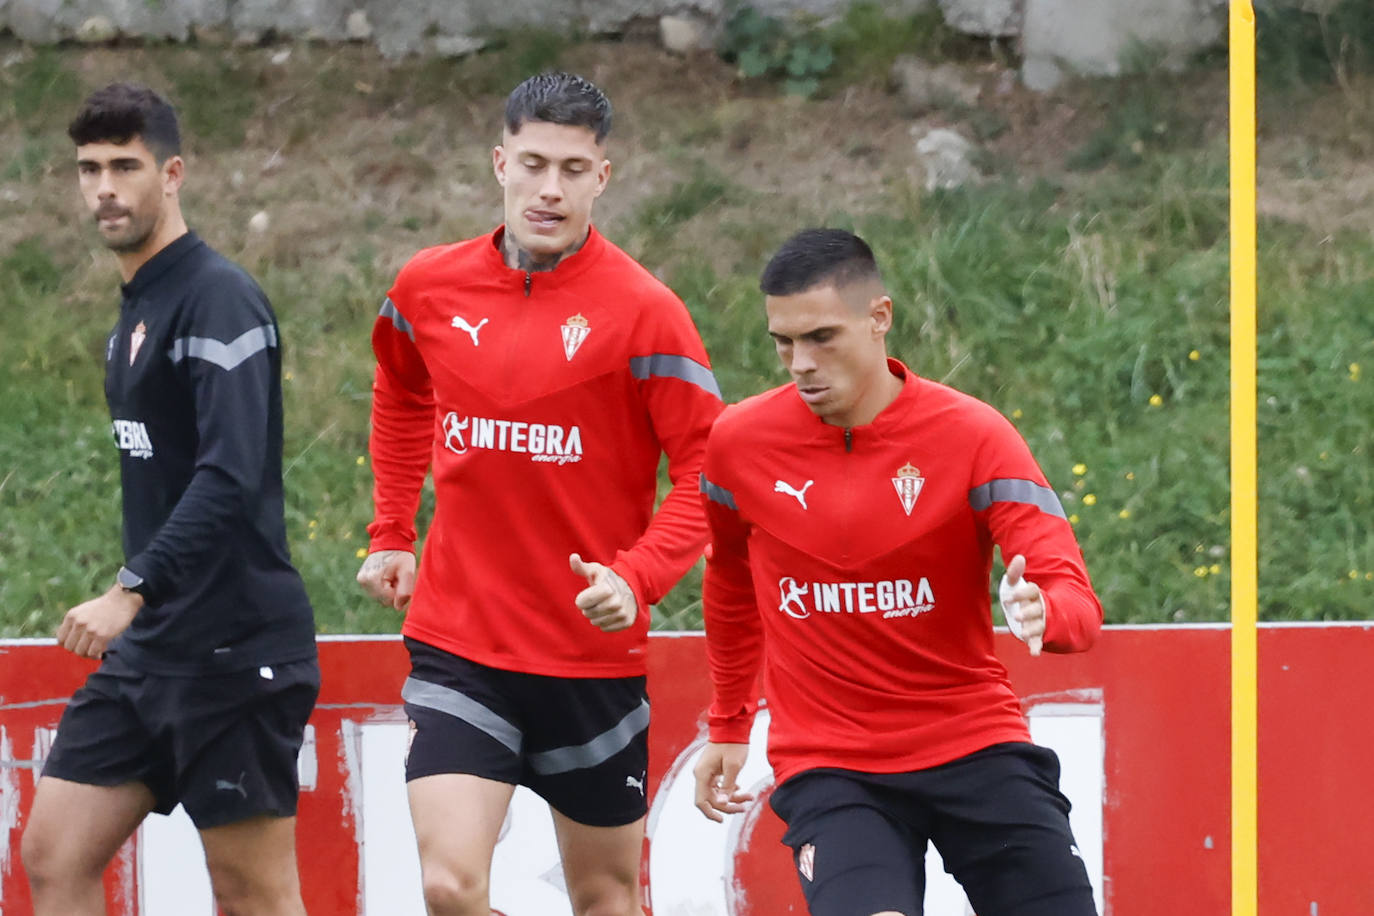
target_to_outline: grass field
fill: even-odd
[[[729,401],[783,381],[763,325],[756,276],[771,249],[803,224],[845,225],[874,242],[899,311],[892,349],[918,371],[990,401],[1015,421],[1064,499],[1110,622],[1210,621],[1228,616],[1228,263],[1224,61],[1201,61],[1188,73],[1078,82],[1044,98],[1019,89],[987,93],[979,105],[912,117],[883,83],[884,65],[847,59],[814,99],[784,97],[770,84],[741,83],[730,66],[709,55],[683,61],[647,45],[530,37],[461,61],[384,62],[363,48],[305,44],[236,50],[155,46],[87,50],[0,47],[0,635],[49,635],[66,607],[107,586],[119,562],[117,468],[101,391],[101,346],[115,315],[117,272],[80,211],[64,122],[88,89],[122,75],[166,89],[184,110],[190,176],[183,203],[194,229],[257,275],[276,305],[285,343],[289,535],[324,632],[394,632],[400,620],[358,595],[353,579],[370,514],[366,437],[371,365],[368,331],[395,270],[418,248],[488,230],[501,216],[489,158],[504,93],[525,73],[551,63],[585,72],[608,88],[617,107],[612,186],[598,206],[598,224],[681,294],[696,318]],[[1368,72],[1344,68],[1340,78],[1266,84],[1261,100],[1260,364],[1260,612],[1265,619],[1359,619],[1374,616],[1374,119]],[[958,191],[924,192],[911,129],[950,125],[980,140],[985,182]],[[658,627],[697,626],[699,577],[692,573],[655,612]],[[994,49],[957,62],[991,86],[1006,65]],[[270,217],[265,232],[247,227],[258,210]]]

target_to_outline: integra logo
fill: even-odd
[[[461,417],[451,410],[445,417],[442,425],[445,448],[456,454],[464,454],[471,448],[504,451],[530,455],[531,461],[563,464],[580,461],[583,453],[580,429],[577,425],[566,428],[560,425],[477,417]]]
[[[145,425],[139,421],[121,420],[117,419],[112,421],[112,433],[119,449],[128,453],[131,457],[145,459],[153,458],[153,447]]]
[[[808,619],[813,613],[826,614],[832,613],[859,614],[881,613],[884,618],[916,616],[934,609],[935,601],[928,579],[923,577],[914,583],[908,579],[887,580],[871,582],[801,582],[789,576],[779,579],[780,611],[795,619]]]

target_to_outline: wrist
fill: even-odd
[[[129,597],[137,599],[139,606],[147,601],[147,584],[144,578],[126,566],[121,566],[116,575],[116,588]]]

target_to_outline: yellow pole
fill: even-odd
[[[1256,323],[1255,18],[1251,0],[1231,0],[1229,41],[1230,89],[1231,444],[1231,539],[1232,543],[1231,628],[1232,717],[1231,721],[1232,795],[1231,804],[1232,916],[1257,916],[1257,580]]]

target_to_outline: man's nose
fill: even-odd
[[[99,173],[99,179],[97,183],[96,190],[98,198],[102,199],[111,198],[117,195],[114,187],[113,174],[112,170],[106,169],[102,169]]]
[[[788,369],[794,374],[799,375],[816,369],[816,363],[811,347],[801,343],[793,344],[791,352],[791,360]]]
[[[559,169],[549,168],[546,172],[540,186],[540,196],[547,200],[559,200],[563,197],[561,175]]]

